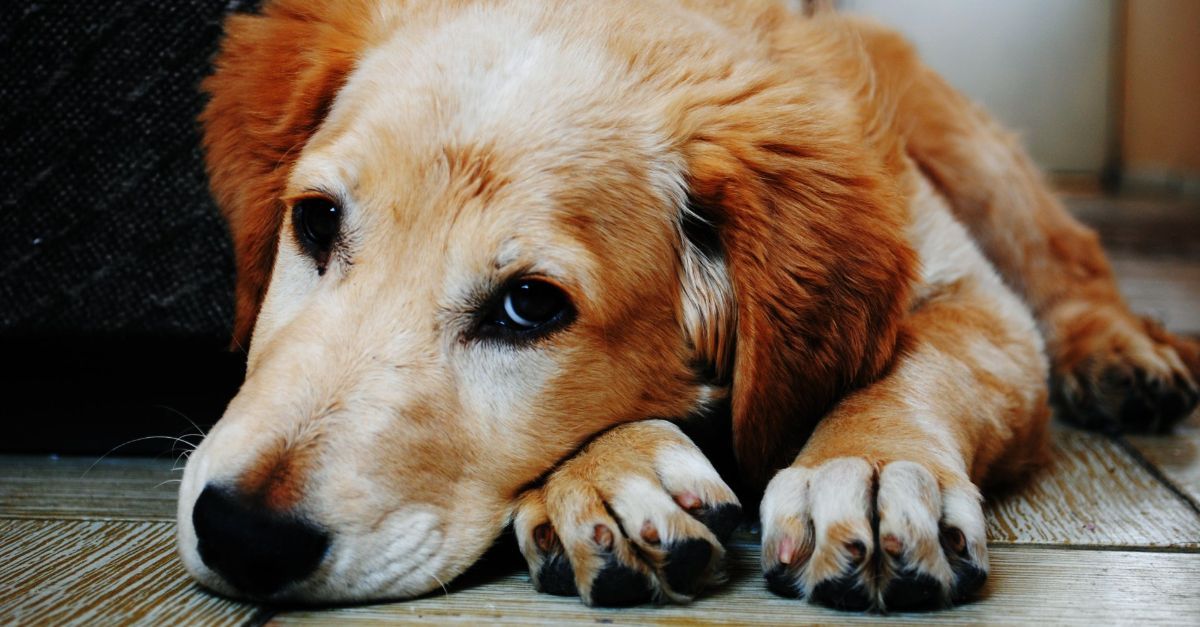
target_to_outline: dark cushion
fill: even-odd
[[[187,403],[179,398],[205,398],[209,406],[199,417],[209,423],[224,402],[237,361],[220,353],[229,337],[233,310],[233,260],[227,231],[207,192],[196,119],[204,103],[197,86],[209,70],[227,12],[253,9],[257,3],[244,0],[121,0],[106,2],[7,1],[0,7],[0,129],[3,153],[0,190],[0,351],[20,373],[9,379],[9,418],[21,418],[21,407],[46,430],[71,421],[67,413],[86,412],[89,420],[158,422],[151,404]],[[94,392],[75,404],[67,398],[82,387]],[[214,375],[223,387],[205,396]],[[169,383],[177,376],[192,383]]]

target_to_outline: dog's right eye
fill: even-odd
[[[506,286],[493,299],[492,309],[484,317],[480,330],[482,335],[514,341],[524,341],[536,339],[564,326],[570,322],[574,314],[569,298],[563,290],[549,282],[532,278],[516,281]]]
[[[304,248],[317,262],[319,272],[323,273],[340,230],[341,210],[338,205],[326,198],[320,197],[301,199],[293,207],[293,223],[297,237]]]

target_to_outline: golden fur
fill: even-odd
[[[764,568],[773,589],[844,607],[897,607],[958,599],[977,589],[988,569],[978,486],[1017,478],[1044,450],[1049,374],[1066,409],[1106,427],[1121,423],[1125,398],[1141,393],[1155,420],[1168,423],[1196,402],[1197,349],[1128,312],[1094,235],[1064,212],[1018,147],[985,115],[923,66],[902,39],[873,24],[826,13],[806,19],[768,0],[533,1],[273,0],[259,14],[230,17],[202,121],[213,190],[229,222],[238,259],[236,344],[249,347],[248,380],[224,417],[190,461],[181,491],[179,545],[186,566],[205,586],[242,595],[197,554],[192,506],[205,485],[232,485],[256,506],[311,518],[334,538],[330,553],[312,573],[269,597],[310,601],[404,597],[424,593],[467,569],[511,520],[538,587],[563,589],[596,604],[690,599],[717,578],[722,548],[712,514],[739,502],[692,441],[667,422],[718,421],[728,406],[727,438],[745,495],[763,495]],[[528,348],[473,342],[466,330],[474,297],[521,275],[541,277],[566,291],[577,312],[572,325]],[[287,217],[290,205],[316,193],[345,204],[343,247],[321,274],[301,251]],[[1158,386],[1154,392],[1110,385],[1114,370]]]

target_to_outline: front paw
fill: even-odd
[[[551,474],[544,485],[521,495],[513,525],[534,585],[539,591],[561,595],[578,595],[590,606],[628,606],[651,601],[688,602],[708,586],[722,580],[723,544],[741,519],[741,508],[735,496],[701,452],[676,426],[662,420],[625,424],[601,436]]]
[[[1081,308],[1069,304],[1060,317],[1058,339],[1052,343],[1053,366],[1052,389],[1056,403],[1067,420],[1085,428],[1109,432],[1164,432],[1191,413],[1200,398],[1196,378],[1200,367],[1195,343],[1171,335],[1152,321],[1140,319],[1114,307]]]
[[[783,470],[772,479],[762,500],[763,567],[768,586],[777,594],[804,598],[844,610],[937,608],[968,597],[983,585],[988,569],[985,528],[978,490],[964,477],[953,486],[942,486],[927,467],[908,461],[891,462],[878,469],[864,458],[837,458],[813,468],[794,467]]]

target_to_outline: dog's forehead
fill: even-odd
[[[305,148],[305,153],[323,153],[346,170],[342,176],[365,177],[373,170],[385,177],[401,171],[413,174],[435,171],[446,162],[469,162],[473,169],[506,169],[525,186],[538,181],[551,186],[554,177],[537,177],[541,172],[568,176],[572,170],[595,169],[617,161],[653,164],[664,150],[663,113],[641,92],[646,86],[633,77],[603,35],[568,25],[549,23],[536,2],[508,11],[473,10],[442,18],[433,29],[412,23],[364,50],[332,102],[327,118]]]
[[[564,36],[563,32],[512,13],[490,14],[467,13],[419,36],[404,29],[364,53],[333,100],[328,117],[310,141],[291,176],[289,190],[294,195],[308,189],[329,190],[376,209],[369,220],[394,215],[393,229],[363,229],[368,237],[405,237],[419,232],[424,268],[438,255],[447,269],[465,278],[496,271],[484,265],[524,265],[524,270],[560,277],[586,287],[601,284],[592,274],[619,261],[637,257],[650,266],[669,267],[677,213],[683,201],[683,168],[652,107],[618,69],[598,38]],[[642,278],[610,276],[605,282],[645,283]]]
[[[618,79],[603,48],[535,29],[527,18],[507,12],[492,15],[476,11],[463,13],[431,30],[400,28],[382,42],[363,51],[333,103],[323,129],[312,142],[334,141],[364,149],[389,149],[383,139],[401,140],[418,167],[422,160],[434,159],[443,146],[518,146],[527,150],[531,144],[546,152],[557,148],[565,153],[582,147],[570,143],[587,128],[578,117],[590,114],[590,105],[603,87]]]

